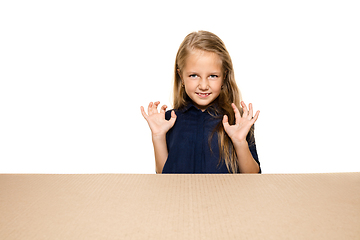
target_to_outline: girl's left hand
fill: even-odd
[[[256,121],[258,118],[260,111],[257,111],[254,117],[253,116],[253,110],[251,102],[249,105],[249,111],[246,106],[246,105],[242,100],[241,105],[243,109],[243,115],[241,116],[239,110],[234,103],[231,104],[233,108],[235,115],[235,125],[230,125],[228,121],[228,116],[224,114],[223,121],[223,125],[226,132],[231,139],[234,145],[244,143],[245,140],[246,142],[246,135],[247,137],[249,131],[252,126]]]

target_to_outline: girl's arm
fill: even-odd
[[[238,160],[239,168],[241,173],[259,173],[259,166],[258,164],[252,156],[252,155],[249,149],[248,143],[246,140],[242,143],[240,143],[234,144],[234,145]]]
[[[156,136],[152,135],[152,140],[154,149],[156,173],[162,173],[162,171],[168,156],[168,153],[166,141],[166,135]]]
[[[228,118],[225,114],[223,120],[223,125],[226,132],[232,141],[237,155],[240,172],[245,173],[259,173],[259,165],[252,156],[247,142],[246,137],[251,127],[256,121],[259,115],[260,111],[257,111],[253,118],[253,111],[251,102],[249,105],[249,112],[244,102],[241,102],[244,111],[242,117],[238,109],[234,103],[231,104],[235,113],[235,120],[236,118],[235,125],[230,126],[228,122]]]
[[[168,130],[172,128],[176,120],[176,115],[174,111],[171,112],[171,118],[168,122],[165,118],[165,113],[167,106],[163,105],[158,113],[157,107],[161,103],[158,101],[154,103],[150,102],[148,109],[148,114],[146,114],[144,109],[141,105],[141,112],[143,116],[148,123],[152,133],[152,140],[154,148],[155,159],[156,169],[156,173],[161,173],[168,156],[168,153],[166,141],[166,134]]]

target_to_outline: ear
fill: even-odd
[[[176,69],[181,80],[182,84],[184,84],[184,82],[182,78],[180,69]]]
[[[228,71],[227,70],[224,72],[224,76],[222,80],[222,84],[221,89],[223,89],[225,84],[225,80],[227,76]]]
[[[228,71],[227,69],[224,73],[224,78],[222,79],[226,79],[228,72]]]
[[[182,77],[181,78],[181,73],[180,69],[177,69],[178,74],[180,77],[181,79]]]
[[[182,86],[184,86],[184,82],[182,78],[180,69],[177,69],[177,71],[182,83]]]

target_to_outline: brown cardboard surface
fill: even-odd
[[[360,173],[329,173],[327,174],[271,174],[253,175],[249,174],[231,175],[150,175],[128,174],[58,175],[0,174],[0,239],[360,239]]]

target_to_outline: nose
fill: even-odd
[[[205,78],[201,78],[199,84],[198,88],[200,89],[198,90],[208,90],[209,88],[208,80]]]

